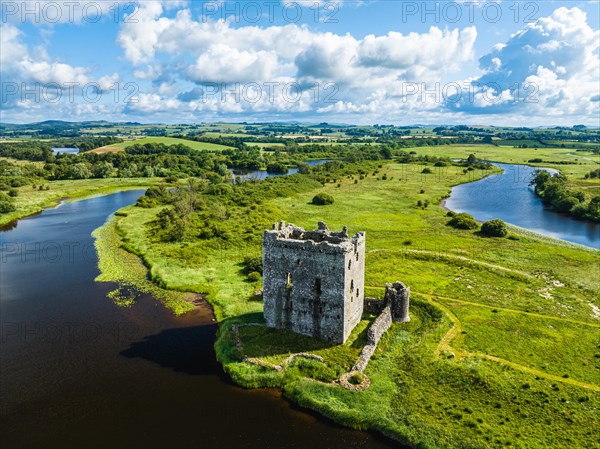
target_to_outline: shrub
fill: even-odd
[[[453,211],[448,211],[446,214],[447,217],[453,217],[457,214]]]
[[[233,192],[233,188],[231,185],[227,184],[214,184],[207,188],[206,193],[206,194],[211,195],[218,196],[222,196],[230,194]]]
[[[248,281],[251,282],[256,282],[260,281],[261,277],[261,275],[259,272],[253,271],[254,272],[250,272],[247,276]]]
[[[16,209],[13,203],[13,200],[9,196],[2,192],[0,192],[0,213],[6,213],[15,211]]]
[[[429,168],[424,168],[421,173],[424,174],[429,174],[433,173],[431,169]]]
[[[491,237],[505,237],[508,233],[506,225],[502,220],[498,219],[494,219],[486,222],[482,225],[481,229],[481,233],[486,236]]]
[[[142,196],[136,201],[136,206],[144,208],[151,208],[156,207],[158,203],[157,203],[156,199],[148,197],[149,196]]]
[[[465,213],[459,213],[454,216],[448,223],[448,225],[458,229],[474,229],[478,227],[477,223],[472,215]]]
[[[16,210],[15,206],[11,202],[1,201],[0,202],[0,213],[5,213],[12,212]]]
[[[333,196],[323,192],[322,192],[318,194],[312,199],[312,204],[319,205],[326,205],[333,204],[334,200]]]
[[[443,161],[439,161],[435,162],[434,166],[437,167],[443,167],[447,166],[447,163]]]
[[[18,195],[18,190],[13,188],[9,190],[8,195],[11,197],[17,197]]]
[[[263,271],[263,263],[262,256],[246,256],[243,261],[243,267],[244,265],[243,273],[249,276],[252,273],[259,273],[259,277]]]

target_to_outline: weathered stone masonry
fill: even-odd
[[[358,371],[362,372],[366,367],[380,339],[393,322],[406,322],[411,321],[408,314],[409,304],[410,289],[400,282],[396,282],[393,284],[386,284],[385,298],[382,302],[372,298],[366,298],[364,302],[368,303],[371,310],[375,310],[379,307],[379,314],[367,331],[367,341],[362,351],[351,372]]]
[[[364,288],[365,232],[360,232],[349,238],[346,227],[339,233],[331,232],[324,223],[320,223],[317,231],[306,231],[302,228],[282,222],[274,225],[273,230],[264,232],[263,240],[264,314],[267,326],[291,330],[298,333],[328,340],[338,343],[344,343],[355,326],[360,321],[363,312]]]

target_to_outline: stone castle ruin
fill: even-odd
[[[401,283],[388,284],[384,301],[379,301],[364,297],[365,246],[365,232],[359,232],[350,237],[345,226],[341,232],[331,232],[324,223],[319,222],[317,231],[307,231],[299,227],[283,222],[274,224],[273,229],[263,232],[263,284],[264,316],[268,327],[292,330],[297,333],[327,340],[337,343],[344,343],[362,317],[365,304],[369,312],[387,315],[378,321],[377,327],[384,327],[375,330],[379,337],[393,321],[408,322],[409,289]]]
[[[331,232],[324,223],[319,223],[317,231],[306,231],[302,228],[282,222],[274,225],[273,230],[264,232],[263,243],[264,315],[268,327],[288,329],[301,334],[341,343],[345,342],[352,330],[362,317],[364,297],[364,277],[365,233],[359,233],[349,238],[346,227],[339,233]]]

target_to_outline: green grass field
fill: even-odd
[[[118,143],[102,147],[102,149],[123,149],[136,144],[142,145],[148,143],[161,143],[167,145],[171,145],[180,144],[185,145],[195,150],[202,151],[221,151],[231,147],[205,142],[198,142],[184,139],[168,137],[144,137],[142,138]],[[97,151],[100,149],[92,150],[93,151]]]
[[[600,429],[600,356],[597,308],[600,304],[599,252],[513,230],[512,239],[482,238],[475,232],[448,228],[446,211],[438,205],[453,185],[478,179],[486,172],[446,171],[444,176],[420,174],[419,167],[390,163],[356,183],[357,177],[339,179],[317,189],[271,200],[259,206],[261,215],[274,221],[285,220],[312,230],[320,220],[337,230],[348,224],[350,232],[367,231],[366,294],[381,297],[384,283],[400,279],[412,288],[411,323],[394,324],[382,339],[366,371],[372,383],[368,391],[352,392],[337,386],[303,379],[307,377],[322,380],[348,368],[359,350],[366,320],[347,344],[335,346],[285,332],[246,327],[239,333],[248,355],[276,363],[290,353],[305,350],[324,356],[324,363],[308,365],[299,364],[280,372],[241,362],[230,327],[233,322],[262,322],[262,303],[252,296],[261,282],[249,283],[242,273],[241,262],[245,256],[261,254],[258,243],[214,246],[193,238],[179,243],[158,242],[152,221],[160,209],[144,209],[133,206],[123,209],[115,224],[127,248],[142,257],[154,282],[168,289],[206,294],[221,325],[215,351],[226,372],[238,383],[247,387],[280,386],[288,397],[343,424],[360,429],[371,428],[422,448],[563,448],[597,448]],[[457,147],[416,148],[417,153],[461,157],[473,152],[482,158],[523,164],[535,152],[491,146],[487,148]],[[264,228],[249,209],[233,210],[228,219],[249,242],[257,242]],[[335,204],[323,208],[309,204],[312,197],[321,190],[334,196]],[[558,151],[537,150],[553,160],[571,157]],[[417,201],[430,200],[430,206],[423,209],[416,206]]]

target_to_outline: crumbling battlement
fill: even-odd
[[[320,223],[316,231],[306,231],[302,228],[282,222],[274,225],[273,230],[265,231],[263,238],[263,286],[264,314],[267,326],[292,330],[298,333],[341,343],[345,342],[354,327],[360,320],[363,312],[364,282],[365,233],[360,232],[349,238],[346,226],[341,232],[331,232],[324,223]]]
[[[364,298],[364,312],[377,315],[381,313],[385,308],[389,306],[392,319],[395,322],[407,322],[411,320],[408,313],[409,309],[410,295],[410,288],[406,286],[401,282],[396,282],[393,284],[387,283],[386,286],[385,296],[383,300],[375,298],[367,297]]]
[[[306,231],[302,228],[291,224],[286,225],[283,221],[279,223],[273,223],[273,231],[265,231],[265,238],[294,241],[307,242],[312,244],[329,243],[329,245],[321,245],[322,248],[330,247],[335,248],[347,248],[348,244],[356,246],[362,238],[364,239],[364,232],[358,232],[352,237],[348,237],[348,227],[345,225],[341,232],[336,232],[330,231],[326,224],[321,221],[318,224],[318,229],[314,231]]]

